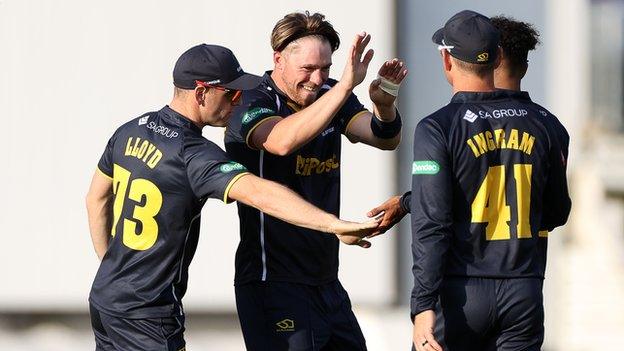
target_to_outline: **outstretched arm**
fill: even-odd
[[[380,205],[370,210],[367,214],[368,217],[374,217],[381,216],[381,222],[378,228],[370,237],[385,233],[403,218],[410,211],[409,207],[405,207],[406,203],[405,199],[411,197],[411,191],[401,196],[394,196],[389,199]]]
[[[358,245],[365,248],[371,247],[370,242],[361,239],[371,234],[377,227],[380,221],[376,220],[363,223],[358,223],[343,221],[332,214],[327,213],[307,202],[291,190],[277,183],[260,178],[253,175],[248,174],[238,179],[232,186],[228,194],[228,198],[244,203],[272,216],[298,226],[337,235],[342,242],[351,245]]]

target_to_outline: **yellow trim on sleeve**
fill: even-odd
[[[548,236],[548,231],[546,230],[542,230],[538,232],[538,236],[540,237],[547,238]]]
[[[96,167],[96,170],[102,175],[111,180],[113,180],[113,178],[105,173],[101,170],[100,171],[99,167]]]
[[[366,110],[362,110],[353,116],[349,121],[346,127],[345,128],[345,134],[347,133],[350,126],[355,120],[367,113],[370,113],[370,111]]]
[[[237,181],[244,176],[247,175],[252,174],[249,172],[245,172],[240,174],[239,174],[233,178],[232,179],[228,184],[225,190],[223,198],[223,202],[227,204],[233,202],[231,201],[228,202],[228,196],[231,188],[234,184]]]
[[[253,127],[251,128],[246,137],[246,139],[245,141],[247,146],[253,149],[257,149],[256,148],[249,144],[249,139],[253,131],[258,127],[264,123],[270,120],[277,118],[283,119],[283,117],[279,116],[271,116],[262,120]]]

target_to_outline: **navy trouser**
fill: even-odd
[[[319,286],[282,282],[254,282],[236,286],[236,301],[239,318],[247,350],[254,351],[309,350],[315,351],[319,350],[326,351],[335,350],[348,351],[355,350],[359,351],[366,350],[365,340],[358,323],[351,309],[351,303],[347,293],[338,280],[324,285]]]
[[[96,351],[185,351],[185,342],[183,337],[184,327],[184,316],[163,318],[129,319],[108,315],[99,311],[92,305],[90,305],[91,324],[95,335],[96,347]]]
[[[436,313],[436,326],[434,334],[446,351],[470,350],[479,351],[509,351],[514,350],[539,351],[544,339],[543,283],[543,278],[524,278],[502,279],[445,277],[440,288],[440,298]]]

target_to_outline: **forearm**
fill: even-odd
[[[263,145],[266,150],[272,153],[282,155],[286,155],[291,153],[307,143],[323,131],[329,124],[335,115],[340,109],[351,93],[351,89],[348,89],[339,82],[316,101],[312,104],[290,116],[281,120],[274,125],[266,140]]]
[[[407,213],[411,213],[411,203],[412,193],[413,192],[409,191],[402,195],[400,199],[400,203],[401,209]]]
[[[111,201],[112,197],[95,199],[88,197],[87,200],[87,207],[89,227],[91,238],[96,254],[101,261],[108,248],[108,242],[110,237],[112,221],[112,212]]]
[[[395,120],[397,114],[396,113],[396,108],[394,104],[388,105],[382,105],[373,103],[373,109],[374,113],[381,121],[386,122],[391,122]]]
[[[291,190],[277,183],[250,175],[243,177],[235,183],[230,192],[230,197],[245,204],[253,207],[269,215],[280,219],[294,225],[328,233],[333,233],[333,227],[338,221],[337,217],[323,211],[317,207],[307,202],[297,194]]]

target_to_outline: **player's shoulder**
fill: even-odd
[[[418,124],[435,124],[441,126],[450,126],[457,116],[469,110],[469,106],[464,104],[450,103],[437,110],[423,118]]]
[[[157,114],[157,111],[153,111],[151,112],[147,112],[137,117],[131,119],[122,124],[117,128],[113,134],[113,137],[116,137],[120,135],[134,132],[142,126],[147,124],[150,118],[151,117]]]
[[[225,155],[225,151],[219,146],[215,143],[202,136],[203,135],[187,134],[183,141],[183,147],[182,151],[185,157],[195,157],[201,154],[201,157],[211,159],[209,158],[221,159]]]
[[[335,86],[338,82],[337,80],[330,78],[328,78],[321,87],[321,90],[328,90]]]
[[[565,135],[569,135],[565,127],[558,117],[546,108],[540,104],[530,100],[530,102],[533,108],[536,113],[536,118],[538,118],[546,125],[548,125],[555,129],[558,134]]]
[[[260,102],[265,101],[273,101],[278,94],[275,88],[269,73],[267,72],[262,78],[261,83],[253,89],[244,90],[242,96],[242,105],[253,103],[256,101]]]

